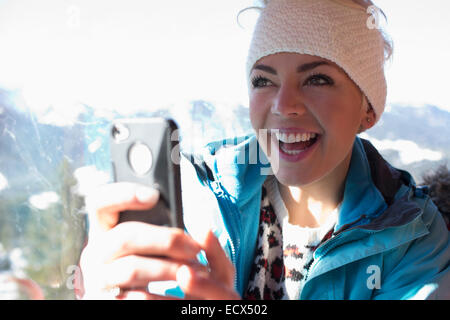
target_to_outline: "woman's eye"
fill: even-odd
[[[264,77],[260,76],[256,76],[256,77],[252,79],[252,84],[253,88],[258,88],[265,87],[271,84],[271,81],[268,79]]]
[[[317,74],[310,77],[306,80],[305,85],[321,86],[326,85],[332,85],[334,84],[333,80],[329,77],[325,75],[321,74]]]

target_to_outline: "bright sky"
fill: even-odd
[[[23,90],[27,102],[34,110],[44,110],[50,105],[74,114],[80,101],[99,108],[115,108],[122,112],[154,108],[199,99],[247,105],[247,85],[245,79],[245,59],[250,38],[251,17],[242,22],[250,26],[244,30],[236,24],[236,13],[254,2],[250,0],[231,1],[203,0],[171,0],[159,1],[137,0],[0,0],[0,88]],[[447,79],[450,72],[450,20],[446,18],[450,4],[449,0],[412,1],[408,0],[377,0],[377,4],[383,9],[388,17],[388,27],[395,44],[394,60],[387,72],[389,91],[388,102],[405,103],[416,105],[433,104],[450,111],[450,92]]]
[[[418,106],[426,104],[433,104],[450,112],[450,90],[448,78],[450,71],[450,20],[448,16],[450,9],[450,2],[446,0],[430,0],[424,1],[412,0],[374,0],[376,4],[383,9],[388,19],[387,28],[394,42],[394,55],[391,67],[387,69],[386,73],[388,81],[388,102],[404,103]]]

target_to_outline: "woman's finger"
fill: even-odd
[[[202,240],[200,240],[200,245],[205,252],[211,274],[217,281],[222,282],[229,287],[232,288],[234,287],[235,270],[233,265],[225,253],[217,238],[211,230],[210,230]]]
[[[99,227],[103,230],[108,230],[114,227],[117,223],[119,219],[119,215],[121,211],[130,210],[146,210],[155,206],[159,198],[159,193],[157,189],[150,188],[146,186],[133,183],[123,182],[113,183],[100,186],[86,197],[86,206],[89,212],[95,214],[95,219]]]
[[[123,289],[146,288],[149,282],[154,281],[159,281],[176,280],[176,274],[181,265],[188,265],[199,273],[206,273],[206,267],[200,265],[196,262],[192,262],[180,261],[169,259],[151,257],[133,256],[127,256],[115,260],[108,264],[106,264],[101,273],[105,280],[103,286],[107,288],[113,288],[118,287]]]
[[[187,297],[198,299],[223,300],[235,300],[240,299],[240,295],[227,285],[211,276],[207,276],[202,272],[198,272],[193,268],[183,264],[178,270],[176,276],[177,282],[180,286]]]
[[[116,297],[115,295],[115,299],[120,300],[181,300],[181,298],[179,298],[171,296],[163,296],[150,293],[144,288],[140,290],[124,290],[120,292]]]
[[[103,255],[103,260],[106,262],[128,255],[144,255],[163,256],[183,260],[194,260],[201,249],[200,245],[181,229],[154,225],[140,222],[126,222],[118,225],[114,228],[104,233],[100,239],[96,242],[97,251]]]
[[[183,265],[178,269],[176,277],[177,281],[187,297],[194,297],[197,299],[241,299],[234,289],[234,280],[235,272],[234,267],[226,255],[218,240],[211,230],[202,239],[198,239],[199,244],[205,252],[208,262],[209,272],[200,272],[191,266]]]

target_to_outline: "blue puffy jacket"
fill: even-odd
[[[356,137],[350,166],[345,185],[344,196],[335,228],[335,236],[321,245],[314,253],[314,262],[310,269],[300,299],[423,299],[427,298],[450,299],[450,239],[443,218],[424,189],[416,187],[413,179],[409,173],[391,167],[368,141]],[[260,149],[255,135],[210,143],[201,154],[183,156],[181,164],[184,218],[187,231],[193,235],[212,228],[236,269],[235,289],[242,295],[246,288],[254,257],[259,220],[262,185],[270,171],[267,159]]]

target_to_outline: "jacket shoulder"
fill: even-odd
[[[449,262],[450,252],[450,237],[444,220],[436,206],[428,195],[420,189],[414,191],[414,196],[410,198],[421,208],[422,214],[420,215],[421,221],[428,231],[425,235],[410,242],[406,243],[387,253],[384,258],[384,279],[380,289],[376,294],[375,299],[429,299],[445,297],[450,298],[450,266]]]
[[[422,220],[426,227],[430,228],[431,224],[436,221],[436,222],[445,224],[445,222],[442,218],[441,214],[438,208],[429,195],[428,187],[424,186],[417,186],[419,187],[414,186],[412,191],[413,195],[411,198],[411,201],[414,201],[418,207],[422,210]]]

